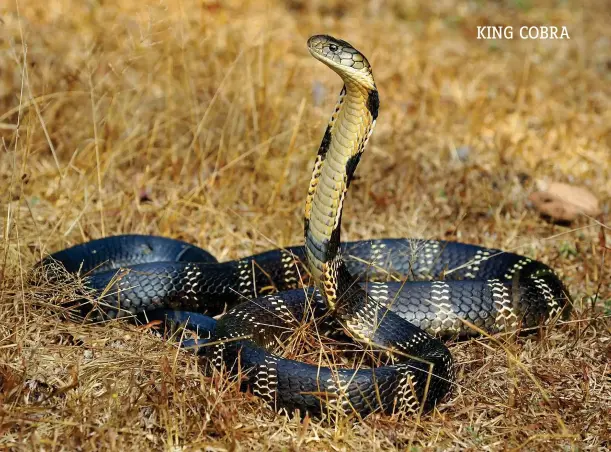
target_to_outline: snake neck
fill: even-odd
[[[313,278],[321,291],[330,309],[335,309],[337,301],[347,289],[344,285],[352,281],[339,252],[342,209],[347,190],[354,175],[355,170],[375,125],[379,104],[378,94],[376,89],[368,89],[350,79],[346,80],[318,151],[306,200],[305,213],[305,243],[308,266]]]

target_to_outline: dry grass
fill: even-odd
[[[604,226],[611,196],[611,24],[607,1],[577,2],[496,2],[442,1],[433,6],[400,1],[319,1],[217,2],[209,0],[88,2],[69,0],[34,2],[3,2],[0,29],[0,111],[2,203],[2,282],[0,296],[0,447],[48,450],[77,449],[265,450],[522,449],[532,450],[609,449],[611,425],[610,313],[609,228]],[[517,250],[551,264],[563,276],[575,299],[575,312],[568,322],[527,338],[489,338],[451,345],[459,367],[459,384],[450,400],[420,419],[371,418],[361,423],[347,417],[331,425],[273,415],[261,402],[220,377],[204,377],[192,355],[122,322],[90,326],[59,320],[57,304],[70,290],[49,287],[41,294],[27,284],[28,269],[44,254],[92,238],[127,232],[163,234],[200,244],[222,260],[301,242],[303,202],[315,150],[341,84],[336,76],[305,53],[307,36],[325,31],[352,42],[371,58],[380,91],[381,111],[378,126],[350,195],[344,222],[344,239],[409,236],[454,239]],[[588,187],[602,200],[605,213],[597,220],[583,217],[569,229],[543,221],[530,207],[527,198],[537,179],[563,181]],[[568,26],[571,41],[476,41],[477,24],[560,24]]]

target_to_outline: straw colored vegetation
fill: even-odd
[[[607,2],[493,2],[335,1],[138,1],[9,1],[0,5],[0,160],[2,241],[0,247],[0,447],[45,450],[199,450],[483,450],[565,450],[610,448],[611,414],[611,309],[608,211],[611,194],[611,31]],[[407,236],[450,239],[515,250],[550,264],[565,280],[575,301],[571,318],[523,337],[487,337],[449,344],[459,366],[454,393],[433,412],[416,419],[373,416],[365,420],[333,416],[330,422],[278,416],[223,375],[203,376],[195,356],[125,321],[92,326],[64,320],[62,303],[74,296],[74,285],[31,287],[28,278],[33,264],[45,254],[93,238],[122,233],[146,233],[175,237],[201,245],[222,261],[302,241],[302,210],[313,158],[341,84],[336,75],[310,57],[304,46],[308,35],[324,32],[346,39],[367,55],[373,65],[382,102],[378,125],[345,205],[343,240]],[[585,186],[599,198],[604,213],[597,218],[580,217],[568,227],[542,220],[527,200],[539,179]],[[571,39],[560,41],[517,40],[518,25],[567,25]],[[476,25],[514,25],[514,40],[477,41]]]

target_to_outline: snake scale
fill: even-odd
[[[305,206],[305,246],[273,250],[234,261],[219,263],[210,253],[184,242],[156,236],[126,235],[94,240],[53,254],[39,263],[53,277],[57,277],[53,270],[58,262],[69,272],[83,274],[85,285],[94,293],[80,303],[81,314],[94,318],[131,317],[145,313],[153,319],[158,313],[175,320],[187,320],[187,326],[209,331],[212,340],[198,350],[208,368],[224,369],[242,376],[242,386],[270,403],[276,410],[321,416],[333,411],[366,415],[374,412],[411,413],[430,409],[450,391],[455,376],[452,356],[440,338],[475,335],[481,330],[491,333],[536,327],[570,311],[569,294],[555,273],[543,263],[512,253],[456,242],[410,239],[382,239],[342,243],[340,239],[342,208],[351,181],[378,117],[379,98],[369,61],[349,43],[326,35],[316,35],[307,40],[310,53],[341,76],[344,84],[317,154]],[[295,361],[281,356],[282,347],[303,322],[312,321],[339,329],[367,350],[382,350],[385,359],[375,365],[349,368]],[[216,323],[209,316],[225,313]]]

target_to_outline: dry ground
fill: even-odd
[[[609,450],[611,425],[610,314],[608,217],[611,194],[611,20],[608,1],[577,2],[467,1],[416,2],[412,1],[316,1],[218,2],[206,0],[156,1],[7,0],[0,7],[0,166],[2,213],[0,316],[0,448],[47,450],[96,449],[245,450],[506,450]],[[306,54],[306,37],[323,31],[349,40],[371,58],[380,92],[381,110],[377,128],[348,199],[343,239],[412,236],[452,239],[517,250],[552,265],[565,280],[576,301],[570,320],[526,338],[487,338],[450,345],[459,368],[458,386],[449,400],[421,419],[349,418],[326,423],[275,416],[255,398],[238,392],[235,384],[202,376],[192,355],[122,322],[90,327],[60,320],[57,305],[69,290],[47,287],[42,295],[27,284],[28,271],[43,254],[93,238],[128,232],[162,234],[200,244],[222,260],[301,242],[303,202],[314,153],[341,84],[337,76]],[[536,180],[561,181],[587,187],[601,199],[604,212],[598,219],[582,217],[569,227],[554,225],[539,217],[527,202]],[[566,24],[570,41],[476,40],[476,25]]]

